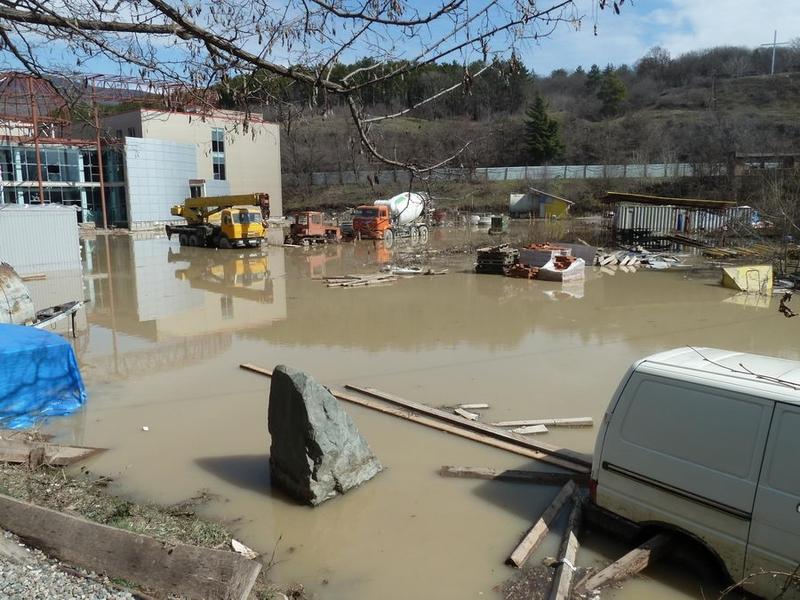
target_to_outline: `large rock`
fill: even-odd
[[[382,466],[336,398],[310,376],[300,371],[280,365],[273,372],[269,399],[268,428],[272,439],[270,457],[272,481],[301,502],[317,505],[369,480],[382,470]]]

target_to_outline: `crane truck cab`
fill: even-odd
[[[182,246],[212,247],[225,249],[236,247],[259,247],[265,232],[261,208],[265,200],[268,202],[268,194],[258,194],[210,197],[189,198],[182,204],[171,207],[171,215],[183,217],[186,221],[186,225],[166,225],[166,232],[169,239],[176,233]]]

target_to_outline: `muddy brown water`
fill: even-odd
[[[298,581],[320,598],[356,600],[379,598],[498,598],[500,584],[515,573],[502,562],[558,490],[521,484],[439,478],[436,472],[442,464],[505,468],[547,468],[523,458],[352,405],[345,406],[387,469],[368,485],[314,509],[296,505],[270,486],[266,417],[269,380],[237,368],[245,362],[271,368],[281,363],[304,369],[329,386],[359,383],[433,405],[488,402],[483,421],[591,415],[598,423],[619,380],[633,361],[651,353],[690,343],[798,359],[795,322],[779,316],[775,298],[757,302],[739,298],[713,280],[678,271],[629,273],[588,268],[585,283],[570,286],[471,273],[473,253],[436,254],[430,264],[450,269],[446,276],[403,278],[392,285],[360,289],[328,289],[316,277],[376,271],[382,262],[412,261],[419,248],[390,251],[369,242],[311,249],[275,248],[246,252],[183,248],[158,236],[102,236],[83,242],[88,325],[74,342],[90,396],[84,412],[48,424],[62,439],[110,449],[91,463],[91,471],[118,477],[113,491],[138,499],[171,503],[206,489],[220,497],[206,508],[208,515],[229,522],[241,541],[275,558],[272,576],[280,582]],[[715,597],[712,583],[678,568],[664,567],[605,595],[621,599]],[[552,429],[541,439],[591,453],[597,429]],[[610,541],[593,538],[580,554],[580,565],[597,565],[623,550]],[[486,234],[437,230],[432,248],[488,241]],[[559,538],[553,534],[532,561],[557,553]]]

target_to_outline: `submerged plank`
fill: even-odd
[[[449,413],[418,402],[404,399],[373,388],[363,388],[347,384],[345,388],[426,414],[448,422],[455,423],[481,433],[535,450],[573,464],[573,470],[588,471],[591,467],[591,460],[584,454],[538,441],[534,441],[493,426],[477,422],[466,422],[462,419]]]
[[[558,494],[542,515],[534,524],[506,561],[510,565],[518,567],[522,567],[530,556],[541,543],[549,531],[550,525],[557,516],[566,501],[572,496],[576,488],[574,481],[569,481],[562,488]]]
[[[548,433],[548,430],[546,426],[539,424],[534,425],[526,426],[512,429],[512,433],[523,435],[534,434]]]
[[[454,413],[468,420],[474,421],[478,419],[479,415],[476,413],[470,412],[460,407],[453,410]]]
[[[589,479],[588,474],[531,471],[527,470],[500,470],[488,468],[457,466],[442,466],[438,472],[442,477],[463,478],[472,478],[488,480],[513,481],[547,485],[563,485],[570,481],[575,481],[580,484],[587,484]]]
[[[588,476],[588,469],[582,469],[573,463],[518,444],[514,442],[510,442],[464,428],[463,423],[470,423],[456,416],[457,424],[451,424],[429,416],[393,406],[385,402],[378,402],[370,399],[341,392],[331,391],[337,399],[352,403],[423,425],[435,429],[475,441],[522,456],[545,462]],[[241,364],[239,368],[270,377],[273,371],[248,364]]]
[[[162,595],[174,594],[193,600],[246,600],[261,569],[260,563],[246,559],[235,553],[180,544],[166,543],[151,537],[118,529],[0,495],[0,527],[15,533],[25,542],[62,561],[112,577],[123,578]]]
[[[673,538],[669,533],[662,533],[655,536],[622,557],[618,560],[579,584],[579,592],[590,591],[613,582],[617,582],[637,574],[644,570],[658,558],[670,544]]]
[[[549,600],[569,600],[576,567],[575,564],[580,544],[577,537],[580,531],[582,515],[582,499],[576,492],[573,496],[573,507],[563,536],[558,558],[560,563],[556,570],[550,593]]]
[[[499,427],[519,427],[541,425],[556,427],[589,427],[593,426],[593,419],[590,417],[572,417],[570,418],[554,418],[536,419],[509,421],[504,421],[492,423],[492,425]]]

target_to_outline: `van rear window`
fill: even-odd
[[[755,450],[766,406],[736,394],[702,386],[644,378],[637,388],[622,423],[621,436],[629,443],[727,474],[743,478],[752,473],[755,456]]]

